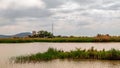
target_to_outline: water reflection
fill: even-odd
[[[82,60],[78,61],[66,60],[55,60],[46,62],[35,63],[31,63],[19,64],[15,64],[10,67],[15,68],[17,67],[18,68],[120,68],[120,61],[105,61],[101,60],[103,61],[99,60]]]

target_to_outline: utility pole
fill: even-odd
[[[52,35],[53,33],[52,39],[54,35],[54,23],[52,23]]]

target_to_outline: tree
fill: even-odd
[[[32,37],[44,38],[52,38],[53,36],[53,34],[52,33],[47,31],[42,30],[40,31],[39,31],[36,33],[37,34]]]

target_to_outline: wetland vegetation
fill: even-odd
[[[85,49],[81,50],[83,49],[77,48],[75,49],[77,50],[72,50],[68,52],[67,51],[59,50],[53,48],[49,48],[46,52],[42,53],[39,53],[25,56],[21,56],[17,57],[14,58],[15,62],[18,62],[16,63],[21,62],[35,62],[46,61],[56,59],[79,59],[77,60],[84,59],[91,59],[106,60],[120,60],[120,50],[112,49],[106,51],[105,49],[101,50],[97,51],[99,50],[94,49],[94,47],[91,47],[91,48],[87,50]]]

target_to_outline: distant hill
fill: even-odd
[[[20,33],[13,35],[0,35],[0,38],[5,38],[18,37],[25,37],[32,34],[33,33],[27,32],[22,32],[24,33]]]
[[[11,36],[4,35],[0,35],[0,38],[11,38]]]
[[[32,34],[29,32],[23,32],[25,33],[20,33],[12,36],[16,37],[25,37]]]

